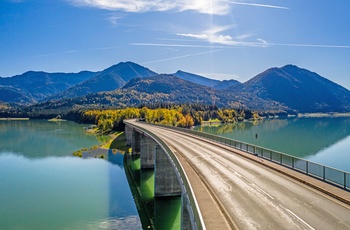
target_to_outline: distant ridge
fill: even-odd
[[[223,81],[212,79],[202,76],[178,70],[176,73],[172,74],[173,75],[185,80],[198,84],[206,86],[215,88],[216,89],[221,89],[219,90],[225,89],[231,86],[238,84],[240,84],[241,83],[237,81],[232,79],[233,80],[225,80]]]
[[[228,89],[243,93],[248,93],[264,99],[271,100],[278,102],[293,110],[300,112],[345,112],[350,111],[350,91],[343,87],[311,71],[292,65],[287,65],[281,68],[272,68],[265,71],[239,86],[233,86]]]
[[[213,86],[213,87],[217,89],[222,90],[226,89],[232,86],[238,86],[242,84],[242,83],[239,82],[239,81],[231,79],[232,80],[224,80]]]
[[[52,73],[29,71],[23,74],[8,78],[0,78],[0,100],[1,108],[9,108],[9,105],[21,106],[26,105],[33,105],[25,109],[39,111],[44,108],[48,109],[67,110],[74,107],[91,108],[138,106],[142,104],[162,102],[173,103],[195,103],[216,105],[221,107],[246,108],[257,110],[289,111],[293,113],[338,112],[350,112],[350,91],[343,87],[311,71],[292,65],[287,65],[280,68],[271,68],[254,77],[245,83],[241,83],[235,80],[228,80],[220,81],[181,71],[178,71],[174,74],[159,74],[147,68],[132,62],[122,62],[98,72],[83,71],[78,73]]]
[[[148,77],[153,76],[157,74],[149,69],[132,62],[121,62],[118,64],[110,67],[98,73],[94,76],[83,82],[72,87],[47,99],[72,98],[89,94],[90,93],[94,93],[107,91],[111,91],[119,88],[123,86],[130,80],[134,78],[143,77]]]
[[[172,75],[162,74],[146,78],[135,78],[129,81],[126,85],[119,89],[113,91],[96,93],[89,94],[81,97],[63,99],[56,101],[51,101],[31,106],[29,110],[38,110],[40,109],[50,111],[58,110],[63,108],[67,109],[72,107],[79,108],[112,108],[136,106],[159,103],[169,103],[182,104],[186,103],[215,105],[221,107],[231,107],[243,109],[252,108],[256,108],[262,110],[266,108],[277,110],[281,110],[286,109],[275,102],[266,100],[260,98],[247,96],[243,94],[239,94],[201,85],[182,79]]]
[[[186,72],[179,70],[175,73],[171,75],[173,75],[177,77],[194,83],[206,86],[213,87],[221,82],[222,81],[207,78],[202,76]]]
[[[85,80],[90,78],[95,74],[94,72],[84,71],[77,73],[50,73],[39,71],[28,71],[28,72],[18,75],[12,77],[0,78],[0,86],[2,86],[2,91],[3,93],[0,100],[4,102],[17,103],[23,104],[34,103],[41,101],[48,97],[60,92]],[[5,88],[8,93],[5,93]]]

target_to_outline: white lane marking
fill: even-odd
[[[274,197],[273,197],[265,191],[256,185],[257,184],[251,183],[252,186],[256,188],[255,189],[259,192],[264,194],[270,198],[272,200],[274,200]]]
[[[290,210],[284,207],[280,204],[279,206],[292,216],[303,224],[307,227],[312,230],[316,230],[311,226],[298,216]]]
[[[274,197],[273,197],[268,193],[262,189],[254,183],[249,180],[245,177],[243,176],[223,162],[215,157],[210,156],[210,154],[205,151],[200,151],[206,155],[206,157],[203,156],[202,158],[207,160],[212,159],[226,168],[232,172],[238,177],[245,180],[246,181],[250,184],[253,189],[254,189],[259,193],[263,194],[268,197],[272,200],[274,200]],[[218,173],[211,168],[210,169],[223,181],[221,177],[218,174]],[[227,184],[227,182],[225,181],[223,182]],[[199,150],[198,147],[197,150]],[[233,190],[231,189],[230,189],[231,191]]]
[[[227,168],[229,166],[227,165],[221,161],[214,157],[213,159],[220,164]]]
[[[232,188],[230,184],[226,182],[223,178],[221,178],[217,172],[218,171],[213,170],[215,169],[209,168],[223,183],[227,185],[230,191],[232,191]]]
[[[229,167],[228,169],[232,172],[237,176],[240,178],[242,178],[248,182],[253,187],[259,192],[264,194],[270,198],[270,199],[274,200],[274,197],[273,197],[268,193],[262,189],[254,183],[249,180],[241,175],[233,169]]]
[[[243,177],[243,176],[230,167],[228,169],[232,172],[237,176],[241,178]]]

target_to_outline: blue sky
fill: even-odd
[[[287,64],[292,64],[308,69],[350,89],[350,13],[350,0],[344,0],[190,0],[15,0],[0,0],[0,76],[5,77],[21,74],[29,70],[53,72],[77,72],[81,70],[99,71],[122,61],[133,61],[160,73],[173,73],[180,69],[186,71],[217,79],[234,79],[244,82],[270,67],[281,67]]]

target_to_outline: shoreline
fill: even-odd
[[[126,152],[130,152],[130,147],[125,145],[125,136],[124,132],[113,132],[107,135],[111,138],[105,142],[98,145],[93,146],[90,148],[84,148],[76,151],[71,154],[74,156],[84,158],[93,158],[108,159],[108,154],[110,149],[112,152],[112,154],[118,154],[116,153],[125,154]],[[86,129],[86,132],[97,136],[99,134],[96,132],[88,132]]]
[[[10,121],[15,120],[13,121],[21,120],[19,121],[26,120],[30,120],[30,118],[14,118],[8,117],[10,118],[0,118],[0,120],[6,120]]]
[[[339,113],[333,112],[335,113],[300,113],[296,116],[299,117],[315,118],[330,117],[350,117],[350,113]]]
[[[57,122],[66,121],[68,121],[63,119],[57,118],[51,118],[53,119],[48,119],[48,121]]]

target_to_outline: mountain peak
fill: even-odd
[[[206,86],[213,87],[216,85],[220,83],[220,81],[218,80],[211,79],[198,75],[190,73],[184,71],[178,70],[177,72],[173,74],[175,76],[182,79],[198,84]]]
[[[125,83],[129,81],[134,78],[152,76],[157,74],[149,69],[140,65],[130,61],[126,61],[128,62],[121,62],[106,69],[102,71],[100,75],[104,76],[105,75],[118,75],[121,79],[125,81]]]
[[[301,69],[301,68],[295,65],[291,64],[286,64],[288,65],[284,65],[284,66],[280,68],[283,69],[288,68],[288,69],[292,68],[297,69]]]
[[[262,98],[280,102],[292,109],[302,112],[338,112],[349,111],[350,107],[350,91],[339,85],[309,70],[300,68],[294,65],[287,65],[280,68],[272,68],[267,70],[248,81],[241,87],[232,88],[231,90],[238,90],[242,92],[252,94]]]

